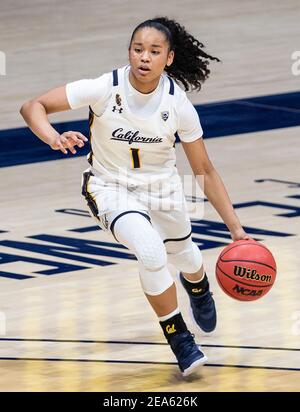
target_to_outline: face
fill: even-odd
[[[160,31],[154,28],[145,27],[137,31],[135,34],[129,49],[129,59],[131,67],[131,72],[135,82],[144,85],[148,84],[149,85],[157,85],[158,81],[166,66],[168,66],[172,64],[174,56],[174,52],[169,50],[169,44],[164,34]]]

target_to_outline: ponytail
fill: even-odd
[[[218,58],[209,55],[203,51],[204,45],[187,32],[184,27],[174,20],[169,19],[166,17],[158,17],[146,21],[138,25],[133,32],[130,43],[131,44],[133,37],[138,30],[145,27],[152,27],[164,33],[165,36],[169,44],[170,50],[174,50],[174,60],[170,67],[164,67],[167,74],[177,82],[181,82],[185,89],[185,91],[194,90],[200,90],[203,82],[209,77],[210,71],[208,67],[210,60],[221,62]]]

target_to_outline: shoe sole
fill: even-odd
[[[190,303],[189,308],[189,313],[192,320],[195,326],[202,332],[209,333],[215,330],[216,326],[211,330],[206,330],[200,327],[196,321],[194,317],[193,311],[192,308],[191,303]],[[184,288],[181,281],[180,277],[180,273],[178,270],[177,275],[177,277],[182,287]],[[190,299],[189,301],[190,302]]]
[[[187,369],[182,372],[182,376],[185,377],[190,375],[196,371],[198,371],[207,361],[208,359],[205,354],[203,357],[197,360],[190,365]]]

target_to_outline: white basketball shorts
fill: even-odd
[[[145,216],[160,235],[163,241],[178,240],[183,240],[187,238],[191,235],[191,224],[181,182],[179,175],[177,175],[167,181],[145,186],[126,186],[111,182],[106,181],[89,169],[83,173],[82,186],[82,192],[88,204],[91,214],[95,219],[102,230],[111,232],[114,237],[113,227],[116,221],[123,213],[139,213]]]

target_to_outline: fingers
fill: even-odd
[[[81,148],[85,145],[83,144],[89,140],[81,133],[79,132],[68,131],[61,134],[51,146],[52,150],[60,150],[63,154],[68,154],[68,149],[73,154],[77,153],[74,147],[76,145],[80,148]]]
[[[87,142],[88,140],[82,133],[78,132],[68,131],[69,132],[65,132],[60,136],[60,140],[62,143],[63,147],[69,149],[72,154],[76,154],[77,153],[74,147],[76,145],[80,148],[84,147],[84,142]]]
[[[88,137],[87,139],[83,134],[79,132],[75,132],[78,138],[79,139],[83,141],[83,142],[87,142],[88,141]]]
[[[78,147],[82,147],[84,146],[84,142],[87,142],[88,140],[82,133],[78,132],[68,131],[70,132],[66,132],[61,135],[67,138],[67,139],[72,141],[72,146],[77,145]]]
[[[231,236],[233,241],[244,240],[251,240],[249,241],[253,240],[248,234],[243,231],[239,231],[235,233],[231,233]]]
[[[246,240],[254,241],[252,240],[254,240],[251,236],[247,235],[246,235],[241,239]]]
[[[76,150],[74,148],[75,143],[72,144],[72,141],[62,135],[60,137],[60,141],[63,146],[65,149],[69,149],[72,154],[76,154]]]
[[[69,153],[67,151],[61,142],[59,142],[61,141],[57,142],[56,146],[56,150],[60,150],[60,151],[65,154]]]

